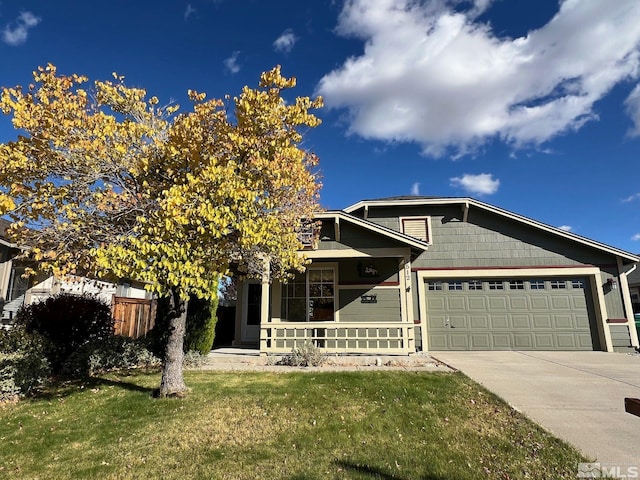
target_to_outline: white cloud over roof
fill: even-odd
[[[2,40],[6,43],[12,46],[17,46],[26,42],[28,37],[29,30],[39,24],[41,20],[41,18],[28,11],[23,11],[18,16],[14,22],[6,25],[2,31]]]
[[[537,146],[559,134],[578,129],[588,122],[598,119],[594,104],[620,82],[639,79],[640,73],[640,3],[636,0],[563,0],[555,16],[546,24],[522,37],[513,39],[498,36],[488,24],[477,22],[477,15],[489,7],[492,0],[477,0],[469,10],[461,12],[458,0],[423,2],[411,0],[347,0],[339,18],[337,31],[340,35],[359,38],[365,42],[363,55],[346,59],[343,65],[324,76],[316,88],[328,106],[348,109],[349,131],[368,139],[418,142],[426,154],[438,156],[449,152],[456,156],[472,152],[490,139],[498,138],[512,147]],[[640,134],[640,90],[638,86],[625,104],[636,126],[631,134]]]
[[[497,179],[493,179],[493,175],[491,174],[482,173],[477,175],[469,174],[465,174],[461,177],[454,177],[450,179],[451,186],[461,188],[470,194],[487,195],[496,193],[501,182]]]

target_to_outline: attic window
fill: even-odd
[[[430,243],[430,217],[400,217],[400,225],[403,233],[423,241]]]

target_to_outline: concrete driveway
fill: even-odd
[[[624,397],[640,398],[640,355],[598,352],[510,352],[432,352],[431,356],[461,371],[502,398],[514,407],[556,435],[577,447],[588,457],[608,465],[631,465],[640,467],[640,418],[624,412]]]

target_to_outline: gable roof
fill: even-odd
[[[429,244],[421,240],[397,231],[366,220],[350,214],[344,211],[333,210],[331,211],[326,211],[315,214],[313,218],[320,219],[336,219],[339,221],[345,221],[368,230],[372,231],[384,236],[403,243],[412,248],[424,251],[428,249]]]
[[[473,207],[496,214],[552,234],[608,253],[619,257],[632,263],[640,261],[639,256],[617,248],[543,223],[469,197],[438,197],[416,196],[401,196],[359,201],[343,210],[350,214],[362,209],[366,210],[371,207],[415,206],[430,205],[460,205],[467,208]]]

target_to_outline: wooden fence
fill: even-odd
[[[138,299],[114,296],[112,304],[113,314],[115,322],[115,331],[116,335],[121,335],[133,338],[144,336],[155,326],[156,304],[155,300]]]

